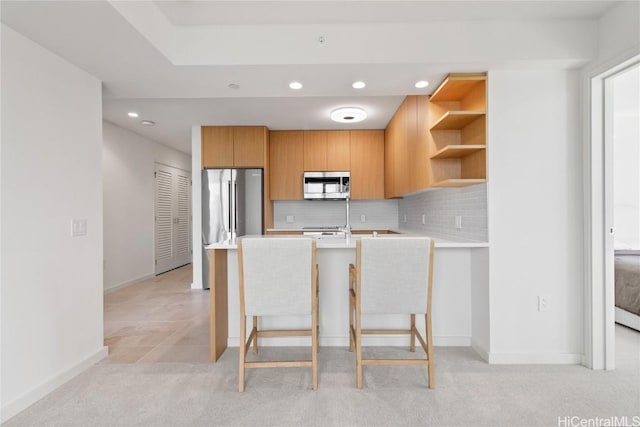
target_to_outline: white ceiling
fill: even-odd
[[[580,66],[597,54],[597,19],[618,3],[610,1],[263,1],[76,1],[1,1],[2,22],[102,80],[104,119],[189,154],[192,125],[266,125],[272,129],[338,129],[346,127],[328,120],[329,111],[339,106],[362,105],[369,113],[369,119],[348,128],[383,129],[406,94],[429,94],[448,72],[481,71],[498,68],[556,67],[567,68]],[[291,80],[303,81],[304,89],[295,92],[287,87]],[[421,78],[432,82],[426,89],[416,89],[412,84]],[[368,86],[362,90],[352,89],[351,82],[364,79]],[[155,127],[141,127],[140,119],[154,120]],[[128,110],[140,112],[138,120],[127,117]],[[240,89],[229,89],[231,82],[239,85]]]

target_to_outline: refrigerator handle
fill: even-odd
[[[226,230],[229,234],[229,238],[233,238],[232,233],[233,228],[232,219],[232,209],[227,209],[228,221],[228,230]],[[228,194],[229,206],[230,208],[233,206],[232,195],[231,180],[229,180],[228,183]]]
[[[234,180],[234,210],[233,208],[234,216],[234,231],[235,237],[239,237],[237,236],[238,226],[238,205],[237,200],[238,196],[237,185],[237,181]]]

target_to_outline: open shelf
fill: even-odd
[[[483,111],[447,111],[429,130],[458,130],[463,128],[478,118],[487,114]]]
[[[431,95],[430,102],[437,102],[458,101],[466,96],[479,83],[486,80],[486,74],[483,73],[479,74],[465,73],[467,74],[450,74]]]
[[[432,183],[432,187],[461,187],[479,184],[486,182],[486,179],[445,179],[447,180],[440,181],[433,184]]]
[[[460,158],[465,157],[469,155],[486,149],[486,145],[447,145],[431,156],[431,159],[443,159]]]

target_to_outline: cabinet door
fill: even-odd
[[[323,171],[327,170],[327,131],[303,131],[304,147],[304,159],[303,166],[305,171]]]
[[[344,131],[327,131],[327,171],[350,171],[350,131]]]
[[[233,149],[234,163],[234,167],[264,167],[265,161],[265,153],[264,152],[266,136],[266,128],[262,126],[249,126],[245,127],[233,127],[234,139],[234,145]]]
[[[270,133],[270,163],[269,167],[271,200],[303,200],[303,133],[302,131],[276,131]]]
[[[234,134],[233,127],[223,126],[225,127],[213,126],[203,126],[201,135],[202,141],[202,168],[233,167],[234,147]]]
[[[384,166],[384,192],[386,198],[390,198],[397,197],[398,195],[396,180],[397,168],[397,164],[396,153],[398,152],[399,136],[399,130],[398,121],[394,116],[385,130],[384,145],[385,143],[384,154],[385,161]],[[354,159],[355,155],[352,150],[352,159]]]
[[[385,162],[384,161],[385,148],[384,131],[380,130],[366,130],[362,131],[350,131],[351,159],[351,195],[352,199],[383,199],[385,196],[384,173]]]

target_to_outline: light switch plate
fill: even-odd
[[[360,220],[362,223],[366,222],[366,218],[365,214],[361,214],[360,216]]]
[[[457,230],[462,229],[462,216],[457,215],[459,216],[455,216],[455,226]]]
[[[294,223],[295,219],[296,218],[292,215],[286,215],[286,223]]]
[[[422,224],[425,225],[426,223],[426,215],[424,214],[422,214]]]
[[[71,236],[74,237],[86,236],[87,234],[87,220],[85,219],[72,219],[71,222]]]

